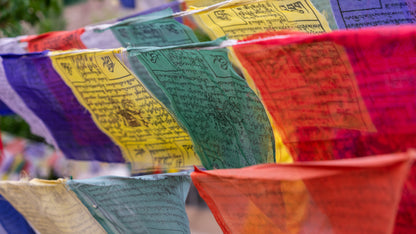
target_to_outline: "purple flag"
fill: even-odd
[[[43,53],[34,53],[22,55],[3,55],[3,63],[6,75],[10,84],[20,96],[28,107],[41,119],[50,130],[58,145],[67,158],[79,160],[95,160],[109,162],[125,162],[119,147],[112,142],[110,138],[106,135],[96,126],[87,110],[82,106],[79,103],[68,86],[63,81],[53,68],[50,59]]]

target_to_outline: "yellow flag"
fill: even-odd
[[[258,1],[236,0],[224,6],[211,11],[194,14],[193,17],[199,26],[209,35],[211,39],[215,39],[219,37],[226,36],[231,39],[242,39],[257,33],[284,30],[292,30],[313,33],[319,33],[331,31],[327,21],[323,15],[321,15],[309,0],[264,0]],[[275,137],[276,153],[276,162],[293,162],[292,156],[287,148],[282,141],[282,135],[270,117]],[[230,60],[242,71],[247,82],[252,89],[260,96],[249,73],[243,67],[235,56],[233,50],[230,48]],[[204,7],[220,2],[217,0],[186,0],[187,6],[195,8]]]
[[[106,233],[99,223],[93,217],[88,210],[77,197],[75,193],[69,190],[65,186],[65,180],[61,179],[54,181],[50,181],[35,179],[29,181],[0,181],[0,194],[6,198],[26,219],[30,223],[34,229],[41,233],[89,233],[93,234],[98,233]]]
[[[309,0],[263,0],[261,1],[233,1],[232,3],[208,12],[203,12],[195,14],[193,16],[198,25],[209,35],[211,39],[215,39],[219,37],[226,36],[231,39],[242,39],[257,33],[272,31],[287,30],[292,30],[313,33],[321,33],[331,31],[327,21],[312,4]],[[205,5],[206,1],[197,1],[193,0],[188,3],[198,6]]]
[[[116,56],[119,50],[62,54],[54,53],[51,57],[53,65],[62,78],[71,89],[79,101],[90,113],[98,127],[120,146],[126,159],[132,163],[132,173],[141,173],[159,170],[174,170],[187,169],[195,165],[201,165],[200,160],[194,152],[192,142],[189,135],[181,128],[176,120],[161,103],[156,100],[145,88],[141,83]]]

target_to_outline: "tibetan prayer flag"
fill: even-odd
[[[415,12],[416,8],[416,2],[413,0],[368,0],[364,1],[356,0],[330,0],[334,15],[339,28],[343,29],[360,28],[383,25],[391,25],[412,24],[416,22]]]
[[[0,181],[0,194],[4,197],[22,214],[35,230],[41,233],[106,233],[100,225],[89,212],[87,208],[83,205],[74,192],[68,190],[65,184],[65,180],[60,179],[55,181],[50,181],[44,180],[34,179],[30,181]]]
[[[79,198],[88,209],[97,221],[100,223],[107,233],[190,233],[189,227],[189,223],[185,209],[185,201],[190,185],[190,178],[188,172],[184,173],[179,173],[152,175],[126,178],[120,177],[100,177],[82,180],[71,180],[66,183],[72,191],[76,193]]]
[[[2,229],[7,233],[32,233],[34,234],[35,232],[25,219],[5,198],[0,195],[0,233],[3,233]]]
[[[25,103],[45,124],[53,136],[60,150],[64,153],[67,158],[81,160],[95,160],[109,162],[125,162],[119,147],[106,135],[97,127],[86,109],[79,104],[71,90],[64,82],[52,66],[51,60],[44,54],[11,55],[3,55],[3,63],[8,81],[13,88],[19,95]],[[21,69],[14,69],[17,67]]]
[[[197,170],[191,174],[192,179],[200,194],[206,202],[224,233],[362,233],[392,233],[403,186],[411,164],[416,156],[405,153],[391,155],[320,162],[298,162],[291,164],[267,164],[238,169],[227,169],[207,171]]]
[[[9,53],[26,53],[26,51],[24,48],[23,43],[19,43],[19,38],[22,37],[26,37],[24,36],[19,36],[21,37],[11,38],[0,38],[0,54]]]
[[[138,53],[138,58],[142,63],[169,99],[175,115],[188,131],[194,143],[195,150],[198,154],[205,168],[209,169],[216,168],[233,168],[269,162],[274,162],[274,140],[271,126],[267,115],[261,102],[255,94],[248,86],[244,79],[237,75],[228,59],[227,51],[223,49],[191,49],[190,45],[182,47],[153,49],[142,51],[130,50],[131,55]],[[205,43],[194,43],[194,48]]]
[[[186,0],[184,1],[186,4],[188,9],[196,8],[209,7],[211,5],[217,4],[223,2],[223,0]]]
[[[284,144],[288,147],[294,159],[299,161],[334,159],[383,154],[403,151],[416,146],[416,122],[414,118],[416,103],[416,49],[414,42],[416,27],[409,26],[341,31],[318,35],[300,34],[284,38],[260,39],[252,43],[247,41],[233,47],[239,60],[255,83],[266,106],[278,128]],[[412,170],[410,178],[406,183],[398,218],[398,227],[416,228],[416,216],[414,209],[416,198],[416,170]]]
[[[240,61],[254,81],[267,108],[284,136],[284,143],[288,145],[295,157],[300,160],[330,159],[380,154],[406,150],[415,146],[416,134],[416,123],[413,118],[416,104],[416,85],[413,81],[416,76],[416,49],[413,44],[413,38],[416,34],[416,27],[393,27],[337,32],[319,35],[305,35],[290,36],[284,39],[266,39],[251,43],[247,41],[233,47]]]
[[[132,8],[134,9],[136,7],[135,2],[135,0],[120,0],[121,6],[125,7],[126,8]]]
[[[171,9],[173,13],[180,12],[182,9],[182,2],[178,0],[174,0],[176,1],[171,1],[167,3],[163,4],[159,6],[154,7],[144,11],[142,11],[136,14],[125,17],[119,19],[119,21],[123,21],[134,17],[145,15],[160,11],[167,9]],[[181,22],[181,19],[179,18],[175,19],[179,22]]]
[[[12,87],[8,81],[3,67],[3,60],[0,55],[0,100],[4,102],[11,110],[22,117],[29,125],[32,133],[43,137],[48,143],[57,147],[55,140],[47,127],[43,122],[25,103],[16,91]]]
[[[191,29],[184,25],[174,20],[172,16],[173,13],[171,9],[168,9],[151,14],[127,20],[125,22],[121,22],[111,28],[114,34],[124,47],[133,46],[131,47],[150,46],[163,46],[172,45],[189,44],[198,41]]]
[[[126,160],[132,163],[132,173],[146,173],[161,170],[181,170],[188,169],[194,165],[200,165],[199,159],[194,152],[192,142],[189,136],[180,126],[173,116],[152,96],[148,92],[140,82],[117,57],[119,50],[109,50],[97,52],[80,52],[57,54],[51,56],[54,67],[79,101],[88,111],[98,127],[120,146]]]
[[[96,30],[97,28],[102,27],[104,27],[102,25],[98,25],[96,26],[86,27],[84,32],[80,37],[81,40],[84,45],[88,48],[109,49],[118,48],[122,46],[110,30],[103,31],[101,30]]]
[[[324,16],[328,23],[330,28],[333,30],[339,29],[338,28],[332,9],[330,2],[330,0],[310,0],[311,2],[322,15]]]
[[[58,50],[81,49],[86,49],[87,47],[83,44],[81,40],[80,35],[84,33],[85,29],[81,28],[76,30],[70,31],[60,31],[50,32],[39,35],[33,36],[29,36],[20,40],[23,42],[27,42],[28,46],[27,48],[28,52],[38,52],[46,50]]]
[[[172,16],[173,11],[169,9],[162,11],[156,12],[151,15],[142,16],[124,23],[111,27],[113,33],[124,47],[132,46],[137,47],[151,46],[155,47],[175,45],[188,44],[199,42],[191,29],[184,25],[174,20]],[[136,56],[128,56],[130,66],[140,80],[151,93],[170,110],[171,108],[171,103],[164,93],[149,74],[146,69],[141,63]]]
[[[1,98],[0,100],[0,115],[8,115],[13,114],[13,112],[6,104],[1,101]]]
[[[241,39],[256,33],[271,31],[288,30],[293,30],[311,33],[321,33],[331,31],[325,17],[320,14],[309,0],[275,0],[245,1],[233,1],[233,4],[229,4],[211,11],[206,11],[194,14],[193,16],[198,25],[209,35],[212,40],[226,35],[228,37],[232,39]]]

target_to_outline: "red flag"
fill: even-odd
[[[415,43],[416,33],[416,26],[402,26],[398,27],[384,27],[338,31],[319,35],[301,34],[279,38],[264,39],[253,42],[247,41],[233,47],[238,58],[253,80],[259,90],[264,103],[274,120],[281,133],[283,141],[295,160],[301,161],[337,159],[401,152],[416,146],[416,49]],[[416,204],[416,168],[406,182],[396,225],[396,232],[416,232],[416,212],[413,208]]]
[[[296,162],[292,164],[266,164],[237,169],[226,169],[207,171],[201,171],[197,169],[191,175],[193,181],[201,196],[205,200],[224,233],[392,233],[404,181],[408,173],[410,164],[415,156],[405,153],[391,155],[339,160],[312,162]]]
[[[29,36],[21,40],[23,42],[28,42],[28,52],[38,52],[46,50],[60,50],[81,49],[85,49],[87,48],[83,43],[80,37],[85,30],[84,27],[76,30],[70,31],[60,31],[50,32],[35,36]]]

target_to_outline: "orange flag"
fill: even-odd
[[[414,153],[399,153],[395,154],[370,157],[327,161],[305,162],[296,162],[292,164],[266,164],[237,169],[226,169],[207,171],[196,170],[191,175],[193,182],[213,213],[224,233],[392,233],[404,182],[414,157]]]

